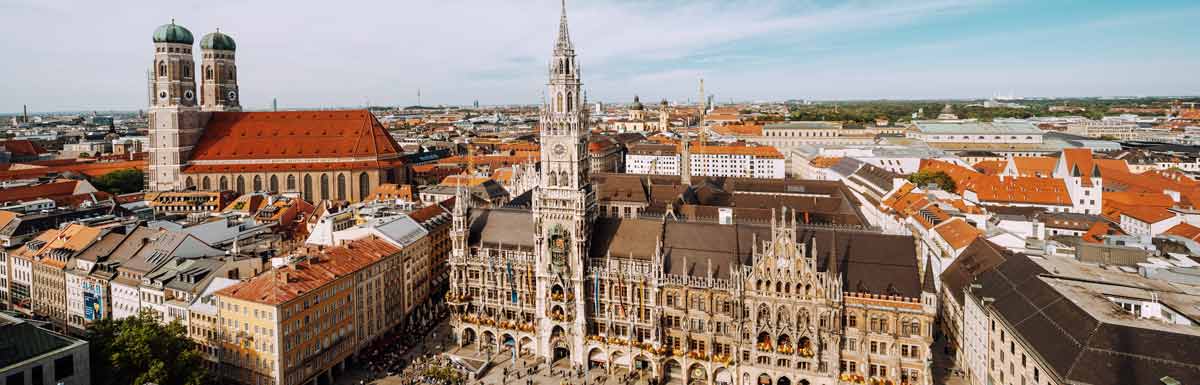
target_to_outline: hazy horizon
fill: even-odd
[[[720,102],[800,99],[833,101],[981,99],[998,94],[1029,97],[1177,96],[1200,95],[1200,77],[1187,75],[1200,64],[1195,17],[1200,15],[1200,5],[1184,2],[942,0],[886,1],[763,1],[669,0],[639,2],[615,1],[568,1],[568,15],[589,99],[628,104],[636,93],[645,102],[695,100],[697,78],[705,77],[707,90]],[[172,19],[191,30],[196,40],[219,27],[237,41],[241,99],[247,109],[270,109],[272,98],[278,97],[281,109],[333,107],[415,105],[419,88],[423,105],[498,105],[535,104],[539,99],[558,20],[559,0],[534,0],[516,4],[486,1],[377,3],[366,1],[341,2],[332,11],[327,3],[215,1],[183,4],[141,1],[122,2],[119,7],[96,2],[16,0],[0,5],[0,50],[11,54],[0,65],[7,92],[0,94],[0,111],[18,114],[25,103],[35,112],[145,109],[147,71],[152,54],[151,32]]]

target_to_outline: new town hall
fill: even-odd
[[[457,203],[453,216],[450,302],[454,334],[461,348],[493,353],[494,358],[514,354],[541,358],[555,366],[608,371],[617,376],[632,372],[661,383],[764,385],[875,383],[884,384],[927,384],[936,296],[930,274],[920,274],[912,238],[868,231],[804,225],[785,205],[767,221],[751,223],[716,223],[662,219],[603,218],[598,212],[597,191],[586,154],[589,133],[577,63],[564,9],[549,71],[548,95],[541,117],[542,150],[540,185],[534,192],[531,208],[473,208]],[[461,192],[458,202],[469,202]]]

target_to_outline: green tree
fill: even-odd
[[[956,185],[954,181],[949,175],[942,171],[919,171],[907,177],[909,181],[919,186],[924,186],[932,183],[936,185],[944,191],[956,191]]]
[[[214,382],[203,365],[203,358],[187,335],[186,328],[177,321],[164,325],[158,322],[156,313],[144,311],[136,316],[118,320],[105,319],[94,323],[88,330],[93,385],[143,385],[149,383],[161,385],[206,385]]]
[[[123,194],[141,191],[144,186],[145,174],[139,169],[131,168],[111,172],[96,178],[92,181],[96,188],[114,194]]]

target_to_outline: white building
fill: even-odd
[[[785,175],[785,158],[774,146],[708,145],[690,144],[688,151],[690,155],[690,174],[694,176],[714,176],[782,179]],[[626,159],[626,172],[635,174],[680,175],[680,150],[675,144],[639,143],[630,146]]]

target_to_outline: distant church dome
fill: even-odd
[[[634,102],[631,108],[631,110],[642,110],[645,108],[644,107],[640,101],[638,96],[635,95]]]
[[[221,50],[236,51],[236,46],[235,41],[229,36],[222,33],[219,31],[207,34],[201,39],[200,46],[202,49],[211,50]]]
[[[193,36],[190,31],[182,26],[175,24],[173,20],[171,23],[162,25],[156,29],[153,35],[153,41],[156,43],[174,43],[191,45],[194,41]]]

